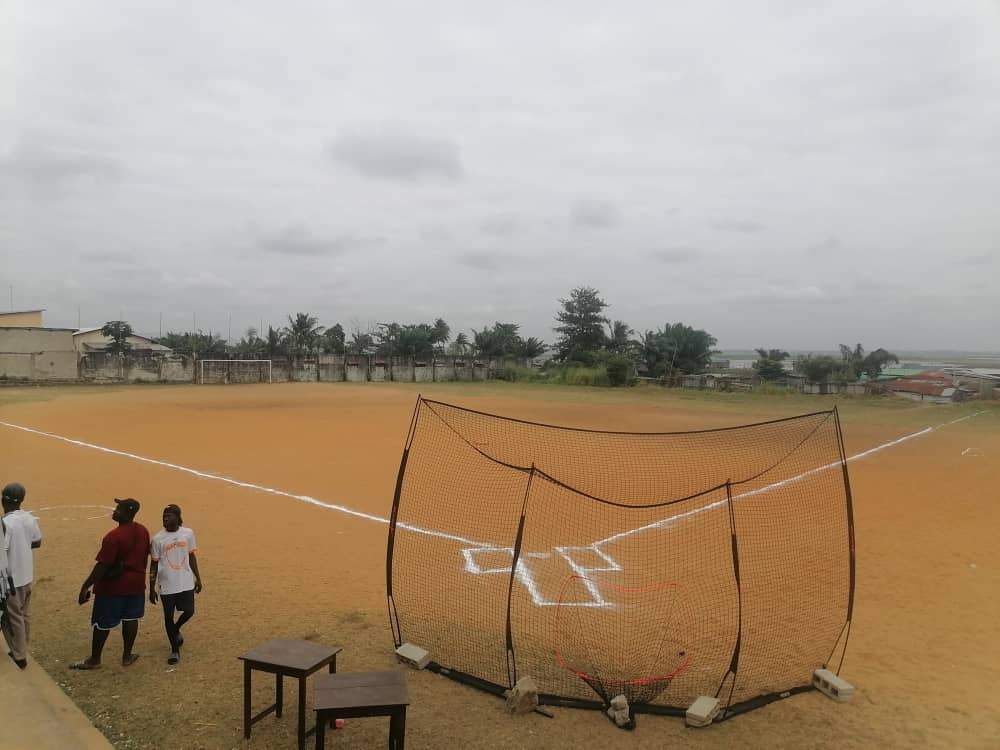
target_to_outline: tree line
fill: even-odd
[[[227,358],[260,359],[280,357],[299,359],[324,354],[387,357],[399,356],[426,359],[445,355],[534,360],[552,351],[544,368],[590,368],[603,371],[609,384],[628,384],[640,370],[650,377],[670,380],[677,376],[706,371],[717,352],[715,336],[680,321],[638,333],[625,322],[604,314],[609,305],[595,288],[579,286],[559,300],[553,329],[557,337],[551,346],[536,337],[522,337],[518,323],[496,321],[493,326],[452,336],[452,328],[443,318],[417,324],[382,323],[364,330],[357,325],[348,337],[340,322],[326,328],[312,315],[302,312],[288,316],[286,326],[269,326],[265,334],[251,327],[234,345],[210,332],[169,332],[155,341],[179,353],[191,353],[201,358]],[[859,342],[854,348],[840,344],[840,357],[807,355],[796,362],[796,370],[813,382],[857,380],[862,374],[874,379],[890,363],[899,361],[895,355],[881,348],[867,353]],[[786,377],[785,362],[791,355],[785,350],[758,348],[755,375],[766,382]],[[132,328],[126,321],[108,321],[101,330],[109,339],[108,352],[127,354]]]

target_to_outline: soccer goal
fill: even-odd
[[[506,418],[419,398],[399,470],[387,545],[387,590],[391,625],[396,645],[411,643],[431,653],[428,668],[501,696],[523,676],[533,677],[542,703],[606,709],[622,695],[634,711],[682,716],[699,696],[715,696],[722,708],[721,719],[809,689],[816,669],[840,670],[850,630],[855,584],[854,526],[847,464],[836,410],[723,429],[667,433],[621,433],[554,426]]]
[[[272,383],[272,360],[220,360],[204,359],[199,361],[199,384],[231,384]]]

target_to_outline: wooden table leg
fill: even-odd
[[[317,712],[316,721],[317,721],[315,735],[316,740],[315,745],[316,750],[324,750],[325,738],[325,727],[326,723],[325,712],[321,711]]]
[[[298,702],[298,744],[299,750],[305,750],[305,714],[306,692],[306,677],[299,677]]]
[[[389,739],[388,746],[389,750],[404,750],[405,736],[405,714],[406,708],[404,707],[394,709],[390,714],[390,720]]]
[[[251,667],[249,663],[244,660],[244,738],[250,738],[251,728]]]
[[[280,718],[282,716],[283,704],[283,676],[280,672],[275,674],[276,682],[275,688],[276,696],[276,718]]]

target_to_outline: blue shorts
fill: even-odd
[[[140,593],[135,595],[94,595],[91,625],[101,630],[110,630],[116,628],[123,621],[135,621],[140,619],[144,616],[145,595]]]

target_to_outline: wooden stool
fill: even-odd
[[[326,723],[339,719],[379,716],[390,716],[390,724],[388,746],[389,750],[404,750],[406,709],[409,703],[409,697],[403,673],[399,671],[323,674],[315,680],[314,709],[316,713],[316,750],[323,750]]]
[[[306,641],[279,639],[272,639],[239,656],[244,662],[244,737],[249,739],[252,725],[273,712],[280,718],[282,714],[283,700],[283,677],[287,676],[299,679],[298,700],[298,718],[297,733],[299,750],[304,750],[306,737],[314,731],[315,727],[305,731],[305,705],[306,681],[308,677],[328,664],[330,674],[336,673],[336,658],[342,647],[333,647]],[[275,674],[276,702],[255,716],[251,716],[251,677],[253,669]]]

